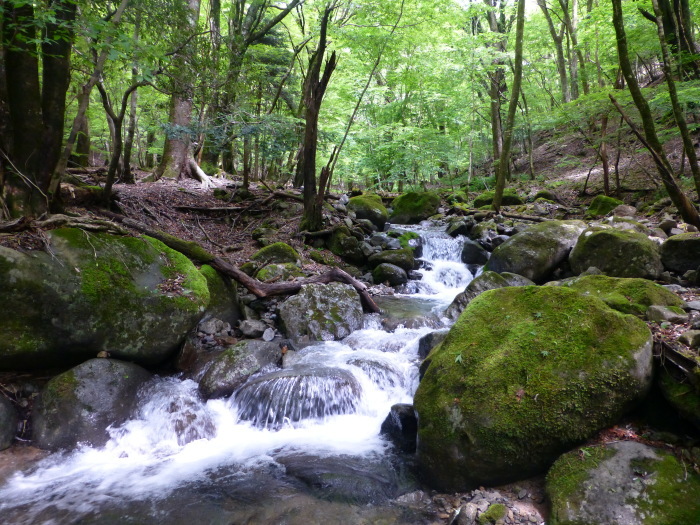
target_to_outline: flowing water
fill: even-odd
[[[111,440],[103,448],[82,448],[67,454],[52,454],[0,484],[0,514],[3,523],[363,523],[367,522],[418,523],[422,518],[409,509],[388,505],[388,500],[418,487],[405,458],[396,453],[378,431],[393,404],[410,403],[418,383],[418,340],[440,324],[440,314],[473,277],[460,261],[461,243],[435,228],[415,229],[422,237],[424,266],[421,281],[413,281],[406,294],[380,299],[379,304],[386,313],[367,315],[364,328],[337,342],[321,342],[287,354],[284,369],[269,370],[252,378],[231,397],[203,402],[193,381],[170,377],[155,377],[139,393],[139,402],[131,420],[118,428],[110,429]]]

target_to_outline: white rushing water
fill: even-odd
[[[161,498],[183,486],[214,480],[223,467],[228,472],[250,472],[297,452],[322,457],[346,455],[380,457],[390,446],[379,434],[381,424],[395,403],[411,403],[418,381],[418,341],[433,328],[398,328],[391,332],[383,331],[376,314],[367,316],[365,326],[342,341],[318,343],[288,354],[285,372],[274,372],[227,399],[201,401],[195,381],[156,377],[139,392],[139,402],[131,420],[118,428],[110,429],[111,440],[102,448],[84,447],[67,454],[51,454],[26,471],[16,473],[0,486],[0,515],[11,516],[9,523],[73,523],[83,516],[92,516],[102,507]],[[417,287],[417,296],[443,310],[473,277],[460,261],[461,243],[434,229],[417,230],[423,237],[423,258],[428,264]],[[265,404],[257,400],[262,391],[276,400]],[[289,371],[305,371],[291,382],[284,376]],[[287,397],[274,397],[285,391]]]

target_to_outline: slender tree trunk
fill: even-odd
[[[131,94],[130,101],[129,121],[126,138],[124,146],[122,180],[125,183],[131,184],[135,183],[135,177],[131,169],[131,160],[137,121],[138,91],[134,90]],[[139,31],[140,19],[138,16],[135,23],[133,40],[138,42],[139,36]],[[135,65],[132,68],[132,84],[137,84],[138,69]]]
[[[629,59],[627,42],[622,12],[621,0],[613,0],[613,24],[615,28],[617,39],[618,55],[621,69],[633,99],[642,119],[644,133],[644,137],[638,136],[644,139],[653,158],[665,187],[671,199],[681,215],[684,221],[700,228],[700,217],[697,210],[685,195],[677,183],[670,165],[657,135],[652,113],[647,102],[644,98],[632,69]],[[611,100],[620,109],[614,98],[610,95]],[[635,129],[629,120],[628,124]]]
[[[518,0],[516,24],[516,35],[514,65],[514,74],[511,89],[511,95],[505,129],[505,133],[503,149],[498,163],[497,170],[496,188],[494,194],[493,207],[496,211],[500,210],[505,185],[512,140],[513,131],[518,99],[520,95],[522,76],[523,48],[523,42],[525,10],[524,8],[525,0]]]
[[[556,63],[559,76],[562,95],[562,101],[566,103],[571,101],[571,93],[569,87],[568,75],[563,47],[564,31],[564,23],[558,33],[555,27],[549,9],[544,0],[538,0],[538,4],[544,15],[547,22],[551,37],[555,45],[556,55]]]

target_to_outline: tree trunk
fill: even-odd
[[[569,88],[568,75],[563,47],[564,29],[564,23],[558,33],[555,27],[549,9],[544,0],[538,0],[538,4],[544,15],[547,22],[551,37],[555,45],[556,55],[556,63],[559,76],[563,102],[567,103],[571,101],[571,93]]]
[[[613,22],[617,38],[618,55],[621,69],[633,99],[642,119],[645,140],[651,153],[663,183],[671,199],[681,215],[684,221],[700,228],[700,217],[696,209],[682,191],[674,177],[672,169],[659,140],[656,131],[652,113],[647,102],[644,98],[633,71],[629,59],[627,42],[622,12],[621,0],[613,0]],[[611,94],[610,99],[617,105]],[[628,120],[628,125],[632,124]]]

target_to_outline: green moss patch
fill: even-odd
[[[618,206],[624,204],[623,201],[603,195],[598,195],[593,200],[586,211],[586,215],[590,217],[598,217],[605,216]]]

